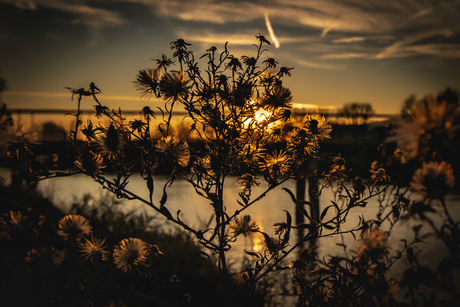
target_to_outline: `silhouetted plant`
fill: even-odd
[[[413,276],[428,272],[416,261],[415,246],[420,240],[419,229],[414,230],[414,237],[403,241],[396,251],[388,250],[387,241],[396,224],[419,215],[429,224],[437,236],[445,242],[451,253],[446,263],[451,266],[458,258],[458,224],[451,218],[444,198],[454,184],[452,168],[442,158],[433,138],[405,128],[399,132],[415,135],[420,161],[433,160],[414,172],[410,186],[392,185],[393,175],[377,162],[371,169],[370,180],[355,178],[350,186],[345,181],[349,175],[344,158],[320,155],[320,144],[329,138],[332,128],[322,115],[308,114],[298,121],[291,117],[292,92],[283,85],[283,77],[291,75],[292,68],[279,66],[274,58],[262,59],[268,39],[258,34],[254,56],[235,57],[225,45],[222,51],[213,46],[198,58],[182,38],[171,43],[172,57],[164,55],[154,61],[157,66],[139,71],[135,83],[144,95],[161,100],[161,105],[143,108],[136,119],[128,121],[121,110],[111,110],[99,101],[101,90],[92,82],[88,89],[71,89],[72,98],[77,98],[74,129],[69,136],[74,148],[75,169],[68,172],[46,172],[39,174],[42,179],[85,173],[118,198],[139,201],[184,230],[196,239],[224,287],[221,299],[231,302],[231,296],[238,292],[253,295],[258,283],[270,273],[291,269],[299,297],[299,305],[392,305],[395,301],[390,289],[396,282],[387,275],[395,262],[407,255],[411,260]],[[263,229],[245,212],[289,179],[310,180],[309,201],[299,199],[288,188],[284,188],[304,222],[293,221],[290,213],[286,211],[284,220],[274,224],[273,235]],[[127,274],[135,272],[146,278],[152,278],[156,272],[153,266],[163,247],[148,244],[140,238],[124,238],[117,245],[113,256],[116,266]],[[207,201],[212,215],[211,223],[205,227],[190,226],[182,219],[181,210],[172,213],[168,201],[169,189],[179,179],[190,184],[196,193]],[[61,221],[58,234],[81,253],[85,261],[103,260],[106,254],[103,239],[88,236],[91,230],[76,214]],[[245,251],[252,260],[239,272],[230,272],[227,253],[241,235],[245,237],[263,236],[264,248],[259,251]],[[329,236],[355,236],[360,231],[361,246],[358,251],[351,251],[343,244],[343,255],[318,256],[315,251],[315,242]],[[429,114],[434,114],[444,130],[451,121],[442,104],[433,104],[426,100],[424,112],[413,111],[414,120],[402,123],[430,128]],[[172,130],[172,126],[177,110],[185,111],[191,134],[199,141],[195,144],[189,144]],[[231,212],[224,201],[224,184],[230,176],[238,176],[237,184],[241,189],[235,202],[241,207]],[[375,219],[360,218],[356,226],[345,223],[355,209],[366,206],[372,198],[379,204]],[[84,96],[95,102],[95,117],[83,123],[80,116]],[[436,210],[430,205],[434,202],[439,202],[446,221],[440,229],[425,213]],[[129,184],[130,177],[137,171],[144,180],[146,194],[134,193]],[[323,190],[329,187],[335,190],[335,198],[320,211],[317,201]],[[455,301],[457,297],[452,275],[445,272],[441,278]],[[170,178],[158,189],[155,174],[167,172]],[[357,116],[362,116],[364,123],[373,111],[362,104]],[[414,158],[411,144],[400,148],[403,157]],[[413,293],[414,286],[407,274],[401,283]],[[301,246],[305,247],[299,258],[287,264]],[[153,200],[154,190],[161,190],[161,199],[157,202]],[[411,201],[411,193],[422,195],[423,200]],[[254,186],[261,186],[264,190],[255,196]],[[54,255],[55,250],[47,249],[46,255]],[[443,130],[441,135],[449,137],[449,133]],[[178,70],[170,69],[178,62]]]
[[[198,60],[183,39],[171,43],[173,54],[172,59],[165,55],[155,61],[156,67],[139,71],[135,84],[145,95],[163,100],[165,105],[154,108],[147,106],[141,110],[139,118],[127,122],[121,110],[110,110],[99,102],[99,90],[92,82],[89,89],[70,89],[78,99],[75,128],[70,134],[76,150],[75,164],[79,171],[85,173],[120,198],[134,199],[146,204],[172,222],[195,236],[226,286],[229,287],[230,275],[226,254],[240,234],[247,237],[261,235],[266,247],[261,252],[245,251],[252,259],[250,266],[245,266],[237,279],[244,281],[236,284],[255,290],[258,281],[270,273],[282,269],[291,253],[307,242],[312,242],[320,238],[362,230],[366,223],[362,219],[359,225],[344,229],[342,225],[353,208],[365,205],[368,199],[382,194],[386,190],[374,185],[364,199],[362,190],[357,190],[347,207],[334,203],[323,210],[309,213],[303,207],[309,205],[314,208],[322,189],[347,176],[345,161],[340,157],[325,159],[319,154],[320,142],[330,138],[331,126],[321,115],[307,115],[298,122],[291,118],[291,93],[283,84],[283,77],[291,75],[291,67],[278,67],[278,62],[272,58],[261,61],[268,40],[259,34],[254,56],[243,56],[239,59],[230,53],[226,44],[221,52],[212,46]],[[311,202],[296,199],[293,192],[284,188],[305,220],[300,224],[295,224],[287,211],[286,220],[275,225],[274,236],[262,231],[249,215],[243,212],[264,198],[271,191],[290,179],[312,178],[315,183],[322,174],[327,179],[319,190],[311,190]],[[199,195],[208,201],[213,214],[213,223],[205,229],[195,228],[183,222],[180,210],[174,214],[168,207],[168,188],[178,179],[187,181]],[[195,147],[173,134],[171,124],[177,109],[186,111],[191,131],[199,141]],[[237,183],[242,189],[236,202],[241,206],[233,212],[228,212],[224,200],[224,183],[229,176],[239,176]],[[86,95],[94,98],[97,121],[90,120],[84,125],[79,119],[81,101]],[[160,169],[169,170],[171,177],[161,189],[163,194],[158,204],[152,199],[155,188],[154,174]],[[128,184],[129,177],[138,170],[145,181],[148,197],[143,197],[131,191]],[[253,186],[262,186],[260,176],[265,181],[263,192],[254,196]],[[179,63],[179,70],[169,69],[174,65],[173,59]],[[107,169],[116,172],[114,179],[107,175]],[[381,174],[377,174],[376,185],[384,180]],[[79,142],[77,138],[80,130],[85,141]],[[291,232],[300,232],[300,237],[295,239]],[[318,167],[326,164],[324,174]],[[159,133],[159,138],[154,138],[155,130]]]

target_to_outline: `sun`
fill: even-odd
[[[270,113],[263,109],[260,109],[256,111],[252,117],[248,117],[243,123],[246,128],[251,125],[254,124],[258,125],[262,124],[267,123],[270,117]]]
[[[262,109],[256,111],[254,115],[254,119],[259,123],[262,123],[267,121],[270,115],[268,112]]]

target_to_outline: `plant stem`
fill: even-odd
[[[74,135],[74,145],[77,146],[77,137],[78,129],[80,122],[79,115],[80,117],[80,106],[82,97],[81,93],[78,98],[78,103],[77,108],[76,119]]]
[[[446,205],[444,197],[443,199],[442,197],[441,202],[443,207],[444,213],[445,213],[448,220],[451,225],[454,225],[455,223],[450,214],[448,210]]]

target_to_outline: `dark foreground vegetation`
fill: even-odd
[[[208,260],[202,256],[200,248],[190,236],[183,232],[173,231],[166,233],[158,227],[154,219],[122,213],[110,197],[99,201],[96,207],[87,205],[88,198],[75,205],[71,211],[74,215],[85,216],[89,222],[92,234],[81,238],[79,242],[73,241],[58,234],[60,222],[66,215],[33,190],[16,190],[1,185],[0,216],[0,284],[3,306],[179,306],[187,305],[198,306],[213,306],[225,296],[231,294],[222,290],[223,285],[211,270]],[[161,248],[146,268],[125,273],[113,263],[113,255],[108,252],[126,237],[140,238],[147,243]],[[254,294],[250,296],[238,293],[234,285],[234,290],[227,302],[237,305],[253,304],[257,306],[263,303],[262,297]]]

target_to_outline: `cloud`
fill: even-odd
[[[362,37],[344,37],[346,38],[335,39],[331,42],[336,43],[347,43],[362,42],[366,40],[368,38]]]
[[[68,13],[74,16],[74,18],[69,19],[69,22],[75,24],[81,24],[87,26],[93,30],[99,30],[105,28],[117,27],[123,25],[127,22],[119,12],[112,10],[95,7],[90,4],[91,1],[86,1],[46,0],[29,0],[31,1],[23,0],[0,0],[0,2],[3,2],[15,5],[19,9],[39,10],[42,8],[46,8]]]
[[[94,40],[98,38],[102,29],[125,26],[130,22],[122,13],[127,4],[137,4],[132,8],[149,10],[155,18],[171,20],[173,31],[187,33],[196,25],[207,29],[206,33],[193,34],[188,40],[210,44],[224,43],[228,41],[236,45],[253,44],[251,40],[244,35],[232,33],[246,33],[251,30],[253,35],[264,31],[264,18],[267,31],[271,34],[270,21],[276,22],[277,38],[281,44],[301,45],[306,43],[326,45],[330,48],[335,44],[349,45],[349,49],[345,49],[338,52],[327,50],[317,56],[325,58],[344,58],[361,57],[377,59],[411,56],[415,54],[433,55],[436,50],[436,56],[456,56],[457,52],[452,52],[452,48],[429,46],[434,43],[449,45],[453,43],[447,40],[435,41],[430,40],[439,39],[440,35],[433,35],[418,39],[428,32],[442,32],[449,28],[454,35],[459,34],[458,21],[460,17],[460,0],[439,1],[401,0],[397,1],[379,0],[263,0],[240,0],[234,1],[216,0],[99,0],[0,0],[22,9],[32,9],[39,10],[43,7],[71,14],[70,23],[87,26]],[[371,51],[357,52],[354,48],[358,45],[371,47]],[[425,48],[419,46],[415,47],[414,43],[424,39]],[[377,42],[376,37],[387,38]],[[186,26],[188,31],[180,30]],[[440,38],[448,38],[447,34]],[[311,38],[316,34],[316,40]]]
[[[381,50],[375,51],[374,58],[366,51],[362,57],[379,59],[389,57],[403,57],[422,52],[424,48],[404,48],[411,44],[404,41],[409,37],[418,37],[429,31],[437,31],[457,25],[460,18],[460,5],[458,0],[432,2],[413,0],[390,1],[384,0],[351,0],[345,2],[341,0],[310,0],[306,1],[296,0],[238,1],[234,2],[219,0],[190,0],[186,2],[177,0],[118,0],[141,3],[150,8],[155,15],[168,17],[188,22],[196,22],[216,24],[238,23],[243,24],[259,20],[263,22],[264,17],[261,11],[266,12],[272,20],[276,20],[278,36],[280,43],[287,42],[287,37],[282,33],[302,33],[302,29],[311,31],[317,29],[318,43],[346,43],[352,45],[358,43],[364,43],[378,36],[387,38],[383,41],[379,41]],[[360,53],[349,50],[340,55],[325,55],[325,57],[346,58],[361,57]],[[288,38],[294,43],[300,43],[302,39],[297,39],[293,34]],[[438,52],[453,53],[446,48],[439,48]],[[324,42],[330,35],[332,40]],[[245,40],[236,40],[242,44]]]
[[[12,4],[18,8],[21,9],[36,10],[37,8],[34,2],[35,1],[25,0],[0,0],[0,2],[2,2]]]
[[[406,54],[417,54],[434,55],[439,57],[454,58],[460,58],[460,44],[453,45],[441,44],[427,44],[423,45],[405,46],[398,55],[403,56]]]
[[[392,58],[405,57],[413,55],[418,53],[417,50],[421,51],[423,48],[420,47],[427,44],[418,45],[418,48],[414,48],[414,46],[411,46],[412,44],[438,36],[442,36],[447,38],[455,35],[455,31],[451,29],[440,29],[438,30],[434,30],[423,32],[415,33],[417,34],[407,36],[395,42],[376,55],[375,58],[378,59]],[[437,49],[441,52],[442,50]]]
[[[145,0],[118,0],[123,2],[140,3],[151,9],[153,14],[157,16],[172,18],[176,18],[184,21],[205,22],[220,24],[231,22],[237,22],[241,23],[246,22],[263,17],[262,6],[256,1],[237,1],[199,0],[191,0],[187,1],[175,0],[157,0],[153,1]]]
[[[321,69],[336,70],[343,70],[345,67],[342,65],[336,65],[324,63],[308,61],[309,60],[295,59],[294,62],[300,65],[305,67]]]
[[[372,54],[364,53],[343,53],[339,54],[326,54],[319,57],[321,59],[347,59],[360,58],[364,58],[369,59],[373,57],[373,55]]]
[[[271,38],[274,43],[276,48],[279,48],[280,46],[280,44],[276,36],[275,35],[269,19],[268,13],[266,11],[265,13],[265,20],[266,26]]]

